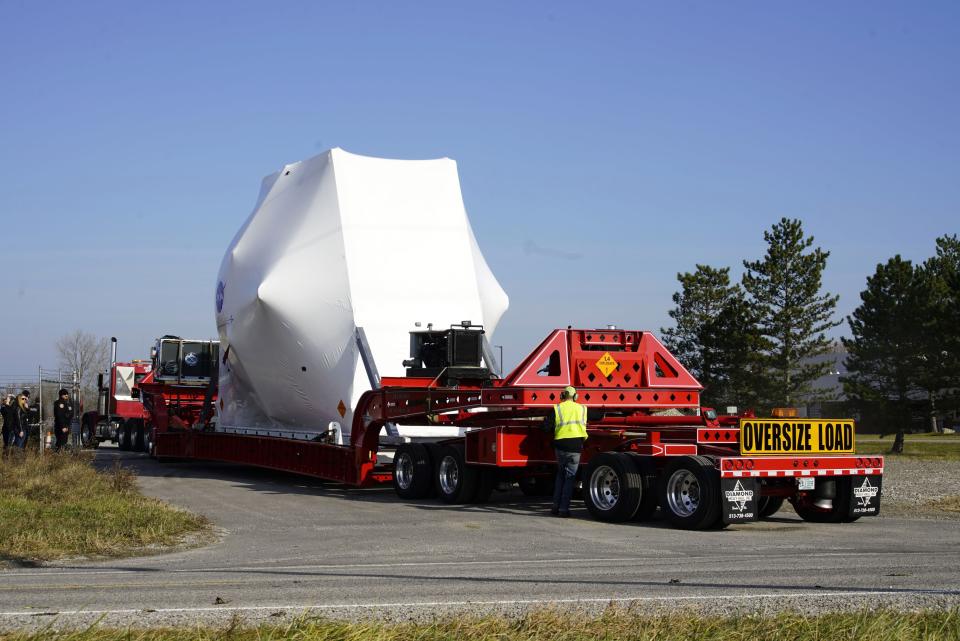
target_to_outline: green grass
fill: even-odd
[[[960,437],[955,442],[930,442],[921,435],[909,435],[905,435],[904,450],[902,456],[927,460],[960,460]],[[856,442],[857,454],[889,454],[895,439],[891,436],[884,438],[858,436]],[[940,435],[947,439],[951,435]],[[890,456],[899,456],[891,454]]]
[[[76,556],[122,556],[180,543],[187,535],[209,532],[209,524],[203,518],[143,496],[136,490],[134,474],[118,466],[108,473],[99,472],[93,467],[91,453],[40,454],[17,451],[0,459],[0,561],[43,561]]]
[[[789,613],[769,616],[747,615],[720,617],[681,613],[665,615],[642,615],[618,608],[611,608],[597,618],[549,611],[535,612],[518,619],[498,617],[472,617],[452,618],[426,623],[347,622],[303,617],[287,625],[243,626],[235,622],[223,628],[197,627],[173,629],[108,629],[96,627],[74,632],[53,631],[0,633],[0,641],[279,641],[439,641],[456,640],[487,641],[578,641],[595,640],[680,641],[833,641],[954,641],[960,638],[960,614],[959,610],[907,612],[885,610],[839,614],[835,613],[812,617]]]

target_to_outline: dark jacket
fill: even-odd
[[[9,432],[17,434],[21,431],[26,431],[29,422],[27,412],[21,408],[17,402],[15,402],[7,408],[6,421],[10,424]]]
[[[54,429],[69,428],[74,416],[73,404],[71,400],[62,400],[58,398],[53,404],[54,422]]]

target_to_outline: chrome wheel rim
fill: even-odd
[[[395,478],[399,487],[404,490],[409,489],[412,484],[414,472],[413,462],[411,456],[405,452],[396,455],[395,462]]]
[[[442,491],[446,495],[451,495],[457,492],[459,484],[459,466],[454,457],[448,455],[444,457],[440,464],[439,473],[439,480]]]
[[[620,477],[610,466],[602,465],[596,468],[592,474],[590,479],[589,486],[591,501],[598,509],[605,511],[612,509],[616,506],[619,500],[621,492]]]
[[[668,506],[673,513],[682,517],[688,517],[695,513],[699,507],[701,490],[699,482],[696,477],[691,471],[683,469],[674,472],[667,481],[666,495]]]

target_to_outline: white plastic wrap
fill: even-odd
[[[370,386],[355,340],[357,327],[363,327],[380,376],[402,376],[415,321],[441,328],[467,320],[483,324],[490,336],[508,305],[508,298],[491,272],[477,244],[463,204],[455,162],[449,159],[410,161],[363,157],[335,149],[289,166],[264,179],[255,209],[231,243],[221,265],[217,286],[217,323],[225,362],[220,369],[218,429],[302,435],[324,432],[332,421],[341,425],[343,439],[348,436],[355,402]]]

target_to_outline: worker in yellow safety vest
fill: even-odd
[[[553,407],[553,413],[545,418],[544,428],[552,432],[557,463],[557,471],[553,496],[552,515],[565,518],[570,516],[570,505],[584,441],[587,437],[587,407],[576,402],[578,395],[575,387],[567,386],[561,393],[560,398],[561,402]]]

